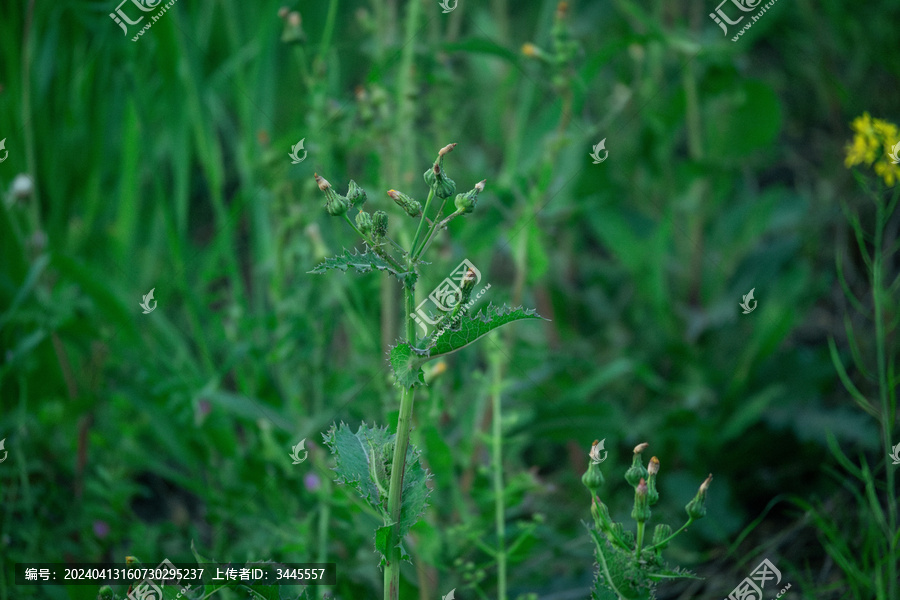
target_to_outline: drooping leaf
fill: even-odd
[[[395,269],[385,260],[373,252],[369,251],[360,253],[354,250],[353,252],[345,249],[344,254],[338,256],[326,258],[325,262],[319,265],[308,273],[317,274],[323,274],[331,269],[335,269],[345,272],[350,268],[355,269],[356,272],[362,274],[368,273],[374,270],[385,271],[398,278],[401,282],[405,281],[405,277]]]

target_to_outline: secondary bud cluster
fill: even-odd
[[[314,174],[315,180],[320,190],[324,192],[326,196],[326,201],[325,208],[329,215],[336,216],[342,216],[346,214],[349,209],[354,206],[360,210],[360,215],[366,215],[366,217],[357,216],[357,225],[362,231],[363,227],[361,223],[365,224],[368,215],[362,211],[362,207],[365,203],[367,199],[367,195],[364,189],[351,179],[349,184],[347,196],[343,196],[337,193],[328,181],[317,174]]]
[[[659,501],[657,478],[660,471],[660,460],[653,455],[645,469],[642,460],[642,454],[650,445],[646,443],[641,443],[634,448],[632,462],[625,474],[625,479],[635,490],[634,503],[631,516],[638,524],[637,546],[639,551],[643,538],[644,524],[651,519],[651,507]],[[591,493],[591,512],[598,531],[605,534],[611,543],[629,551],[635,551],[630,545],[633,540],[629,533],[625,534],[621,524],[612,522],[608,510],[599,497],[598,490],[605,481],[599,467],[601,460],[599,442],[594,440],[589,456],[591,460],[586,471],[582,477],[582,482]],[[712,478],[711,474],[702,484],[693,500],[685,508],[691,521],[701,518],[706,514],[705,499]],[[654,531],[652,545],[649,549],[658,552],[667,546],[672,534],[672,528],[667,525],[658,525]]]

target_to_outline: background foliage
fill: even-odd
[[[867,517],[836,478],[826,436],[831,433],[848,456],[866,456],[875,469],[895,468],[880,453],[877,423],[854,405],[838,380],[826,345],[830,335],[853,372],[844,321],[851,310],[838,282],[835,256],[850,286],[864,301],[870,293],[861,257],[837,201],[843,199],[868,223],[873,212],[842,161],[851,119],[865,111],[897,123],[900,53],[895,51],[900,5],[874,0],[864,10],[836,1],[781,0],[735,43],[708,18],[714,3],[572,2],[561,29],[554,30],[556,2],[463,1],[446,15],[435,2],[299,1],[300,30],[278,17],[279,2],[179,2],[135,43],[112,22],[113,1],[6,2],[0,28],[0,132],[10,156],[0,167],[5,209],[0,213],[0,433],[10,457],[0,465],[0,598],[94,598],[95,587],[13,587],[13,562],[116,561],[135,554],[147,563],[191,561],[191,543],[220,560],[337,561],[336,598],[375,598],[380,585],[371,532],[380,522],[346,486],[336,486],[322,436],[334,422],[395,424],[397,404],[384,351],[398,339],[399,299],[395,282],[372,275],[308,275],[324,257],[342,253],[352,232],[324,214],[312,174],[317,170],[343,191],[351,176],[400,224],[385,189],[425,196],[421,176],[443,144],[459,142],[446,167],[460,186],[488,178],[474,215],[451,225],[419,286],[421,297],[466,257],[492,286],[484,301],[531,305],[551,321],[519,326],[448,358],[425,374],[430,385],[417,399],[413,439],[433,477],[430,507],[409,538],[415,566],[403,572],[404,597],[493,597],[493,492],[489,483],[490,364],[502,364],[504,475],[507,535],[520,541],[510,557],[510,597],[531,593],[557,600],[586,597],[592,580],[592,543],[580,522],[589,518],[589,497],[580,482],[592,439],[605,438],[609,455],[605,499],[614,515],[627,515],[631,500],[618,473],[640,441],[661,459],[659,518],[672,523],[708,472],[714,473],[708,515],[670,549],[670,558],[707,579],[661,588],[661,597],[722,598],[765,557],[780,567],[796,598],[841,598],[843,572],[825,553],[813,519],[786,500],[795,496],[820,505],[848,538],[867,527]],[[17,198],[10,187],[19,172],[33,175],[33,194]],[[303,466],[291,465],[290,448],[305,437],[310,454]],[[309,158],[293,166],[286,153],[303,137]],[[736,305],[752,287],[760,305],[747,316]],[[137,303],[153,287],[159,308],[144,316]],[[603,138],[610,158],[595,166],[588,153]],[[521,50],[526,42],[559,59],[545,62]],[[896,321],[897,294],[887,307]]]

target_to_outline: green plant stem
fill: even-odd
[[[331,0],[326,18],[326,23],[324,28],[320,46],[318,60],[320,64],[324,64],[326,54],[331,46],[331,41],[335,28],[338,4],[338,0]]]
[[[397,108],[396,115],[394,142],[396,165],[409,165],[413,163],[414,146],[412,130],[415,111],[415,104],[412,97],[414,89],[413,78],[414,74],[413,69],[416,47],[416,43],[406,43],[403,48],[397,88],[396,103]],[[423,4],[420,0],[406,3],[407,13],[403,38],[410,41],[415,38]],[[393,180],[404,180],[400,177],[399,166]]]
[[[411,247],[411,254],[415,255],[416,251],[426,220],[426,216],[434,195],[434,189],[432,188],[429,192],[417,230],[413,240],[413,243]],[[433,222],[428,232],[430,233],[434,226]]]
[[[384,600],[398,600],[400,571],[399,527],[402,504],[402,492],[414,399],[414,389],[402,386],[400,406],[393,458],[388,503],[388,508],[392,526],[389,549],[390,553],[384,573]],[[415,325],[412,318],[415,302],[415,292],[408,286],[404,286],[404,301],[406,325],[406,340],[411,344],[415,343]],[[410,269],[414,268],[413,260],[409,260],[406,266]]]
[[[429,233],[430,237],[426,237],[426,241],[414,256],[414,260],[418,260],[419,256],[424,253],[433,242],[436,236],[436,232],[446,227],[447,224],[454,218],[464,213],[457,210],[449,215],[443,220],[438,223],[434,223]]]
[[[654,545],[648,547],[647,550],[653,551],[658,547],[667,543],[678,535],[685,530],[694,522],[694,518],[690,518],[684,525],[671,535],[665,539]]]
[[[888,397],[889,386],[887,381],[886,340],[882,299],[889,292],[882,289],[883,265],[883,238],[889,215],[885,214],[886,208],[883,202],[876,198],[876,226],[874,246],[873,283],[873,299],[875,316],[877,365],[881,408],[881,418],[882,434],[885,456],[891,456],[891,434],[894,412]],[[889,556],[895,556],[897,541],[897,503],[895,493],[895,472],[889,465],[886,469],[887,486],[886,491],[888,506],[888,529],[886,537],[889,548]],[[898,581],[897,570],[897,561],[887,560],[888,575],[887,581],[894,582]],[[889,598],[893,600],[897,599],[897,586],[890,586]]]
[[[492,354],[492,377],[491,392],[492,414],[492,461],[495,514],[495,526],[497,538],[496,558],[498,567],[498,600],[506,600],[507,594],[507,574],[508,554],[505,547],[505,513],[502,454],[502,418],[501,395],[503,374],[502,367],[502,356],[497,348]]]
[[[635,555],[640,557],[641,548],[643,544],[643,541],[645,529],[645,522],[639,521],[637,524],[637,539],[635,549]]]

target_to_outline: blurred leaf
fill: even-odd
[[[745,158],[753,152],[769,146],[775,139],[781,128],[781,107],[777,96],[770,86],[762,82],[754,80],[735,80],[734,86],[721,93],[704,98],[701,111],[704,125],[703,130],[705,138],[704,151],[707,160],[714,162],[731,162]]]
[[[43,273],[50,261],[50,256],[47,254],[41,254],[32,264],[24,281],[17,291],[15,297],[9,307],[0,316],[0,329],[12,317],[19,306],[32,291],[38,281],[41,274]]]
[[[485,54],[498,56],[514,64],[518,62],[520,57],[517,53],[486,39],[473,38],[457,42],[443,44],[443,49],[449,52],[456,51],[461,51],[476,54]]]

